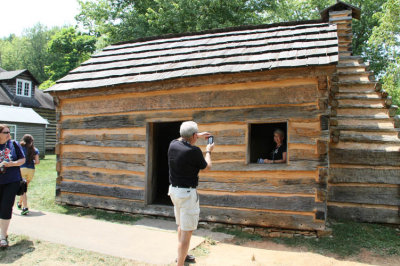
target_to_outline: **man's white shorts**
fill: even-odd
[[[174,211],[176,220],[176,224],[180,226],[181,230],[186,231],[192,231],[197,229],[199,218],[200,209],[198,196],[196,188],[181,188],[173,187],[170,185],[168,194],[170,197],[174,205]]]

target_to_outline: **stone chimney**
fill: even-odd
[[[337,3],[325,9],[321,12],[321,16],[322,20],[337,25],[337,31],[339,42],[339,57],[344,56],[352,56],[352,39],[353,35],[352,30],[352,18],[360,19],[361,11],[360,9],[349,4],[337,0]]]

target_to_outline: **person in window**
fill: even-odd
[[[287,149],[286,144],[284,141],[285,135],[283,131],[277,128],[274,132],[274,141],[276,144],[272,151],[270,153],[268,157],[269,158],[264,159],[262,158],[258,159],[258,163],[265,163],[269,164],[278,163],[286,163],[287,159]]]
[[[26,157],[26,163],[20,166],[21,172],[22,177],[27,180],[27,186],[31,182],[34,176],[35,170],[35,165],[40,164],[39,155],[39,151],[34,145],[34,140],[33,136],[29,134],[25,134],[20,142],[20,144]],[[24,193],[20,198],[17,204],[18,209],[22,209],[21,215],[25,215],[29,213],[28,205],[27,200],[27,193]]]
[[[16,195],[20,186],[20,182],[22,179],[20,171],[20,166],[25,163],[25,156],[20,145],[15,141],[11,140],[10,131],[9,127],[3,124],[0,124],[0,227],[1,231],[0,238],[0,247],[3,248],[8,247],[8,243],[7,234],[12,215],[12,208],[14,204]]]

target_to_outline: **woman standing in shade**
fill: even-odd
[[[7,231],[11,220],[12,210],[15,200],[15,196],[19,189],[21,179],[20,166],[25,163],[25,157],[21,147],[17,142],[11,140],[10,129],[5,124],[0,124],[0,227],[1,231],[0,240],[0,247],[8,247]]]
[[[20,144],[26,157],[26,162],[20,166],[21,170],[21,176],[27,180],[27,186],[31,182],[34,176],[35,170],[35,165],[40,164],[39,155],[39,151],[34,145],[34,140],[33,136],[29,134],[25,134],[21,140]],[[21,215],[26,215],[29,211],[27,201],[27,192],[25,192],[20,198],[17,205],[20,210],[22,207]]]

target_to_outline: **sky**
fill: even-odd
[[[75,21],[74,17],[79,13],[79,5],[77,0],[0,0],[0,38],[7,37],[11,34],[14,34],[18,36],[22,35],[24,29],[31,28],[38,22],[50,28],[54,26],[75,25]]]

